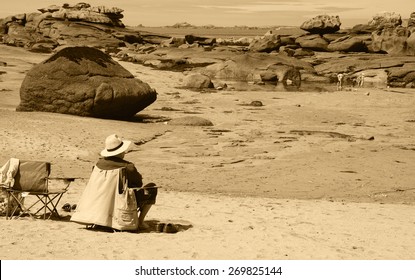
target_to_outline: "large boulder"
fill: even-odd
[[[410,55],[415,55],[415,33],[411,33],[411,34],[407,40],[406,42],[407,48],[407,54]]]
[[[393,55],[407,55],[407,42],[410,32],[407,28],[400,26],[395,27],[385,28],[381,30],[377,30],[372,33],[372,50],[375,52],[385,53]]]
[[[33,67],[27,74],[20,89],[21,101],[16,111],[42,111],[102,118],[121,119],[130,118],[154,102],[157,97],[157,92],[147,84],[137,79],[128,71],[106,54],[96,49],[87,47],[68,47],[61,50],[43,62]]]
[[[255,52],[264,52],[269,53],[273,51],[278,51],[281,45],[281,39],[279,35],[271,34],[269,34],[264,36],[255,38],[251,43],[249,46],[249,50]]]
[[[375,28],[377,27],[371,26],[368,24],[358,24],[354,26],[353,26],[351,30],[350,31],[351,34],[370,34],[377,29]]]
[[[213,88],[214,86],[210,78],[210,77],[207,76],[202,74],[192,74],[188,75],[184,78],[183,85],[185,88],[198,89]]]
[[[213,124],[210,120],[203,118],[195,116],[184,116],[186,117],[182,117],[175,119],[173,119],[167,123],[170,125],[181,126],[213,126]]]
[[[367,35],[355,36],[346,35],[338,39],[333,41],[328,45],[327,49],[330,51],[354,52],[365,52],[368,50],[365,41],[369,40],[371,37]]]
[[[407,23],[408,28],[415,28],[415,12],[413,12],[410,14],[410,18],[408,20],[408,25]]]
[[[400,67],[395,67],[387,69],[387,76],[388,74],[387,81],[388,85],[392,87],[415,87],[415,63],[408,63]]]
[[[394,12],[385,12],[375,15],[368,23],[369,27],[377,30],[381,30],[385,28],[394,28],[401,25],[402,24],[402,20],[400,15]]]
[[[304,22],[300,27],[302,29],[310,33],[316,33],[320,34],[333,33],[339,30],[340,30],[341,22],[339,16],[320,15]]]
[[[296,39],[296,43],[302,47],[303,48],[312,50],[317,51],[327,51],[327,48],[329,44],[328,41],[318,34],[314,34],[310,35],[306,35],[299,37]]]
[[[52,9],[48,9],[47,8],[48,12],[52,12],[51,17],[56,19],[65,20],[79,20],[87,22],[95,23],[104,24],[111,26],[120,27],[124,27],[124,26],[120,19],[124,17],[122,14],[123,10],[115,7],[111,8],[108,8],[104,6],[91,7],[88,3],[79,3],[74,5],[65,4],[58,10],[56,10],[56,6],[52,6]],[[40,11],[44,11],[46,9],[41,9]]]
[[[270,77],[275,77],[275,80],[279,83],[280,83],[286,87],[290,86],[298,88],[301,86],[301,75],[299,70],[294,67],[287,65],[276,64],[274,65],[270,65],[267,69],[267,70],[260,73],[260,74],[262,81],[266,82],[269,78]]]
[[[6,44],[14,46],[37,50],[42,49],[51,52],[58,46],[78,46],[82,45],[91,47],[113,49],[126,46],[126,42],[131,44],[148,42],[157,44],[171,37],[154,35],[147,33],[142,34],[134,29],[126,29],[121,21],[122,16],[122,10],[118,8],[108,8],[104,6],[92,7],[88,4],[84,3],[79,3],[75,5],[64,4],[60,6],[53,5],[45,8],[38,9],[39,12],[10,16],[4,19],[0,20],[0,39]],[[39,45],[33,46],[40,43],[42,44],[39,49]]]
[[[70,22],[47,20],[43,20],[39,26],[39,30],[45,38],[50,38],[55,41],[60,45],[67,46],[86,46],[97,48],[113,48],[125,46],[125,43],[112,35],[107,28],[95,24],[83,22]]]

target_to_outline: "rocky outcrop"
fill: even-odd
[[[185,40],[188,44],[192,44],[197,43],[198,45],[205,46],[211,46],[216,43],[216,38],[212,38],[197,36],[191,34],[189,35],[185,35]]]
[[[411,33],[411,34],[407,40],[406,39],[407,51],[407,55],[410,55],[415,56],[415,33]]]
[[[48,7],[39,9],[39,12],[10,16],[4,19],[0,20],[0,38],[4,44],[20,47],[24,47],[30,50],[39,51],[52,52],[57,46],[70,46],[85,45],[102,49],[122,47],[127,44],[142,43],[147,43],[158,44],[171,37],[155,34],[143,33],[130,29],[125,28],[121,20],[123,10],[118,8],[108,8],[104,6],[92,7],[88,4],[84,3],[79,3],[75,5],[64,4],[60,6],[53,5]]]
[[[281,83],[285,87],[294,87],[299,88],[301,85],[301,75],[300,71],[296,68],[292,66],[287,65],[275,64],[276,65],[271,65],[264,71],[260,73],[261,80],[264,82],[271,81],[277,83]]]
[[[193,116],[188,116],[184,117],[173,119],[167,123],[170,125],[183,126],[213,126],[213,123],[209,120],[204,118]]]
[[[358,24],[354,26],[350,31],[351,34],[370,34],[377,29],[373,26],[370,26],[367,24]]]
[[[113,28],[120,28],[124,26],[120,19],[123,17],[121,9],[115,8],[110,9],[102,6],[98,7],[92,7],[88,4],[84,3],[73,5],[65,4],[60,7],[55,5],[45,8],[39,9],[40,13],[32,13],[9,17],[3,20],[3,43],[14,46],[23,47],[36,50],[40,48],[37,44],[42,43],[42,49],[46,52],[50,52],[59,45],[86,45],[99,48],[125,46],[124,42],[111,34]]]
[[[39,27],[44,37],[49,37],[60,45],[63,46],[81,46],[86,45],[97,48],[116,47],[126,46],[124,42],[118,39],[108,32],[106,27],[100,26],[94,26],[90,24],[81,22],[71,22],[53,21],[43,20]]]
[[[200,74],[190,74],[184,78],[183,85],[184,88],[197,89],[202,89],[213,88],[214,86],[211,80],[208,76]]]
[[[346,73],[346,81],[349,81],[349,85],[353,87],[353,82],[360,73],[365,73],[365,85],[369,87],[384,87],[388,86],[393,87],[414,86],[415,76],[413,74],[415,71],[415,56],[387,56],[380,54],[348,54],[347,56],[343,55],[327,57],[316,57],[313,59],[318,60],[318,65],[315,65],[314,68],[319,76],[324,76],[335,80],[336,73]]]
[[[295,42],[303,48],[312,50],[317,51],[327,51],[327,48],[329,44],[327,40],[324,39],[321,35],[317,34],[312,34],[314,35],[305,35],[298,38],[297,38]]]
[[[401,67],[392,67],[388,69],[387,70],[387,84],[392,87],[408,87],[415,88],[415,62],[411,63],[407,63],[405,64]]]
[[[314,69],[310,64],[297,59],[281,55],[271,56],[257,53],[259,54],[247,54],[235,56],[231,59],[230,59],[210,65],[202,69],[195,70],[214,79],[253,82],[279,82],[285,85],[299,85],[301,78],[300,70],[309,73],[314,73]]]
[[[394,28],[401,25],[402,23],[401,15],[398,14],[393,12],[383,12],[385,13],[380,13],[376,15],[368,22],[368,26],[376,30],[381,30],[385,28]]]
[[[240,37],[242,38],[218,38],[217,40],[217,44],[227,46],[244,46],[248,47],[251,44],[254,39],[252,38],[244,37]]]
[[[253,40],[249,46],[249,50],[255,52],[264,52],[269,53],[273,51],[278,51],[281,45],[281,39],[279,35],[276,35],[271,33],[261,37],[257,37]]]
[[[377,58],[377,55],[415,56],[415,13],[411,14],[409,20],[404,24],[399,14],[389,12],[376,15],[367,23],[357,25],[350,29],[340,30],[341,22],[339,17],[326,15],[315,17],[303,23],[301,29],[293,33],[283,33],[280,29],[270,30],[263,36],[234,38],[217,38],[191,34],[179,37],[157,34],[126,28],[122,23],[122,10],[117,8],[93,7],[85,3],[79,3],[75,5],[51,6],[40,9],[38,13],[14,15],[0,21],[0,38],[4,43],[15,46],[24,47],[36,52],[53,52],[61,46],[73,46],[86,45],[101,49],[122,60],[145,65],[161,70],[202,73],[212,78],[256,82],[277,82],[281,84],[281,73],[269,68],[270,65],[281,65],[295,70],[292,74],[293,78],[286,81],[296,80],[299,75],[301,80],[316,81],[336,80],[337,73],[341,72],[350,77],[361,71],[395,68],[391,61],[386,60],[377,67],[370,58],[363,62],[355,57],[356,53],[367,54]],[[329,65],[319,57],[320,52],[338,63],[337,58],[345,54],[353,56],[354,62],[344,61],[344,65],[330,65],[327,71],[321,71]],[[395,76],[391,74],[391,85],[409,84],[410,75],[403,81],[396,82]],[[185,24],[174,26],[189,31],[196,27]],[[372,80],[382,80],[381,75],[377,72]]]
[[[347,36],[340,37],[340,38],[333,41],[327,46],[327,50],[332,52],[336,51],[347,52],[367,52],[368,48],[367,49],[367,44],[364,42],[370,40],[370,36],[365,35],[355,36],[345,35]]]
[[[407,28],[400,26],[396,27],[390,27],[379,30],[377,30],[372,33],[372,51],[377,52],[385,53],[393,55],[407,55],[407,41],[411,32]]]
[[[33,67],[27,74],[22,84],[20,91],[21,102],[17,108],[18,111],[42,111],[102,118],[123,119],[131,117],[151,104],[156,100],[157,94],[149,85],[137,79],[133,75],[104,53],[96,49],[87,47],[67,47],[58,52],[45,61]]]
[[[103,24],[115,27],[124,27],[124,25],[120,19],[124,17],[122,14],[123,10],[115,7],[111,8],[108,8],[104,6],[91,7],[88,3],[79,3],[74,5],[65,4],[61,7],[54,5],[44,8],[39,9],[40,12],[46,14],[50,17],[58,20],[69,21],[81,21],[93,23]]]
[[[340,20],[339,16],[320,15],[304,22],[300,27],[302,29],[310,33],[324,34],[329,33],[333,33],[339,30],[340,30],[341,23]]]
[[[415,28],[415,12],[413,12],[410,14],[410,18],[409,16],[407,27],[411,29],[414,28]]]

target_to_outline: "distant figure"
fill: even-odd
[[[343,89],[344,79],[344,74],[340,73],[337,76],[338,81],[337,84],[337,90],[341,90],[340,91]]]
[[[363,87],[364,85],[365,74],[362,72],[357,78],[357,86],[359,87]]]

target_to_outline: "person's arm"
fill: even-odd
[[[141,188],[143,185],[142,176],[138,171],[134,165],[135,164],[128,164],[126,168],[127,173],[128,185],[129,188]]]

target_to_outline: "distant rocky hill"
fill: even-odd
[[[88,46],[97,48],[125,60],[165,70],[190,71],[204,73],[214,79],[220,79],[225,66],[228,71],[240,71],[244,67],[238,67],[238,61],[247,61],[234,57],[250,54],[270,62],[269,65],[253,65],[252,72],[242,75],[245,79],[257,82],[287,81],[287,73],[300,73],[296,78],[306,82],[335,82],[337,73],[341,72],[346,75],[346,82],[352,85],[354,80],[364,72],[368,83],[374,86],[415,87],[415,48],[415,13],[411,13],[408,19],[402,20],[401,15],[391,12],[376,15],[366,23],[357,25],[350,29],[341,29],[341,19],[337,16],[322,15],[308,20],[301,25],[302,33],[280,35],[274,28],[261,36],[254,37],[218,37],[193,35],[188,23],[177,24],[176,28],[188,29],[190,33],[183,36],[166,35],[148,32],[135,28],[126,27],[122,22],[123,10],[118,8],[93,7],[86,3],[79,3],[75,5],[65,4],[61,6],[54,5],[38,9],[38,12],[14,15],[0,20],[0,39],[3,44],[26,48],[31,51],[54,53],[60,46]],[[269,79],[277,67],[279,77]],[[236,78],[241,77],[241,73],[233,73],[226,76]],[[284,74],[280,70],[286,68],[288,72]],[[274,65],[283,65],[288,67],[279,68]],[[221,69],[215,74],[212,69]]]

